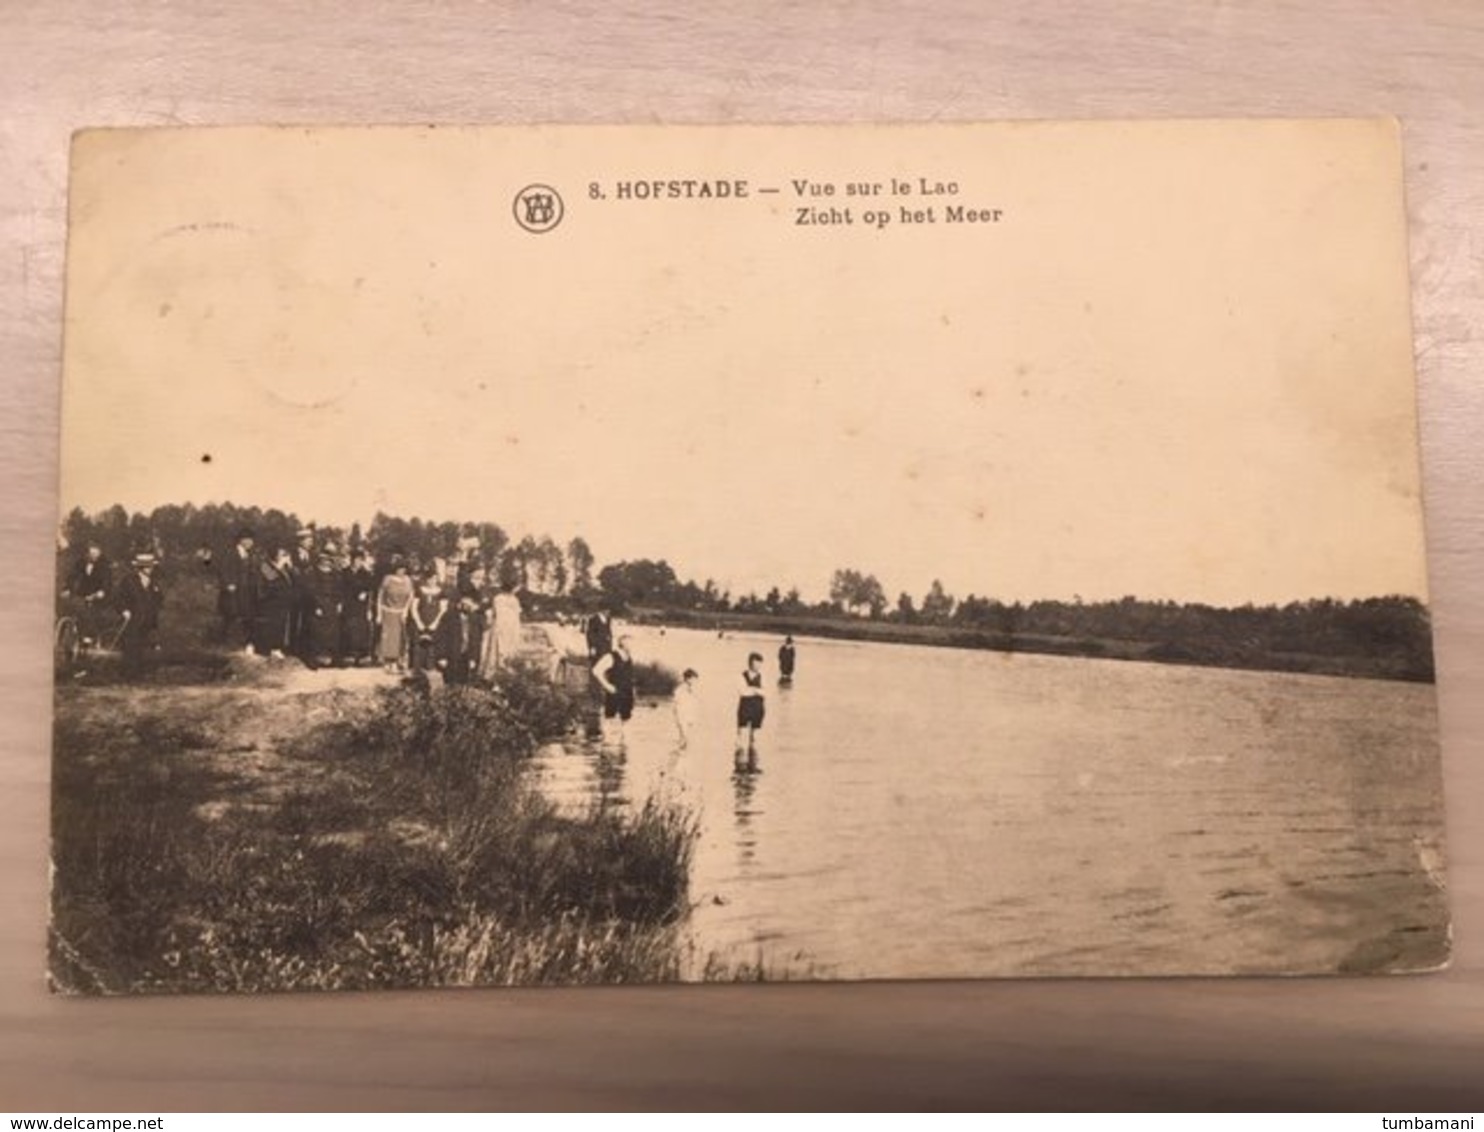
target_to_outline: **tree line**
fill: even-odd
[[[1008,602],[972,592],[958,599],[935,579],[920,596],[902,592],[891,602],[877,576],[855,567],[834,570],[827,598],[810,603],[794,587],[734,594],[714,580],[683,579],[667,560],[646,558],[612,563],[597,569],[593,549],[579,536],[562,543],[544,535],[512,539],[498,523],[404,518],[379,511],[367,527],[320,525],[316,530],[321,546],[333,543],[345,551],[363,546],[384,562],[396,553],[423,562],[456,555],[461,541],[477,539],[483,563],[501,580],[556,605],[663,613],[767,615],[773,618],[826,620],[847,632],[850,626],[935,627],[945,641],[1012,648],[1017,640],[1075,641],[1079,651],[1096,654],[1110,642],[1145,642],[1149,659],[1241,664],[1281,655],[1324,657],[1381,657],[1400,674],[1426,679],[1432,672],[1431,631],[1427,609],[1414,597],[1391,595],[1346,601],[1326,597],[1277,605],[1227,607],[1126,597],[1112,601],[1046,600]],[[140,549],[151,549],[169,563],[209,557],[229,545],[239,527],[251,527],[260,546],[291,545],[306,521],[290,510],[226,504],[166,504],[148,513],[130,513],[118,504],[93,516],[75,508],[62,523],[63,538],[75,549],[94,541],[117,563]]]
[[[1064,600],[1006,601],[971,593],[957,599],[936,579],[920,597],[901,591],[893,604],[875,575],[850,567],[834,571],[827,599],[809,604],[795,588],[734,596],[711,582],[682,581],[666,561],[643,560],[606,565],[598,574],[599,589],[622,605],[688,615],[746,614],[767,616],[773,629],[807,631],[811,620],[817,630],[887,639],[922,640],[981,647],[1051,651],[1245,667],[1332,670],[1326,659],[1360,661],[1366,673],[1429,681],[1433,674],[1431,626],[1427,608],[1414,597],[1393,594],[1346,601],[1327,597],[1278,604],[1219,607],[1201,603],[1144,600],[1133,596],[1103,601]],[[871,633],[851,634],[851,624]]]
[[[365,548],[385,564],[395,555],[419,563],[456,556],[461,541],[477,540],[482,561],[501,581],[538,595],[587,599],[597,596],[593,581],[594,555],[585,540],[577,536],[562,544],[545,535],[513,539],[496,523],[403,518],[378,511],[367,528],[355,521],[349,527],[315,523],[318,546],[346,553]],[[205,563],[233,542],[239,529],[250,529],[261,548],[294,546],[298,532],[313,522],[290,510],[228,504],[166,504],[147,513],[129,512],[119,504],[93,515],[75,507],[61,523],[61,542],[75,550],[94,543],[114,562],[127,561],[133,554],[146,550],[161,556],[168,570],[191,558]]]

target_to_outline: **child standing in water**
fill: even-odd
[[[688,668],[683,671],[681,682],[674,693],[674,716],[678,733],[678,751],[688,748],[690,736],[695,730],[699,707],[697,683],[699,674],[693,668]]]
[[[761,669],[763,657],[755,652],[749,655],[746,668],[741,675],[737,713],[737,737],[734,755],[734,769],[740,773],[759,773],[755,743],[755,733],[762,727],[765,713],[765,702]]]

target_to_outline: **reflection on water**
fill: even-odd
[[[735,842],[737,853],[736,861],[737,877],[745,879],[756,859],[757,851],[757,832],[755,819],[762,815],[762,811],[758,809],[756,798],[759,780],[758,775],[744,772],[734,772],[733,777]]]
[[[599,810],[604,811],[615,808],[626,806],[629,800],[624,793],[625,781],[624,777],[625,761],[623,751],[599,750],[594,763],[594,774]]]
[[[775,640],[635,630],[635,656],[701,671],[701,715],[684,750],[668,702],[641,705],[627,727],[622,753],[588,741],[549,749],[536,761],[543,791],[564,809],[627,808],[657,796],[695,811],[700,829],[692,875],[692,924],[700,954],[835,977],[1365,970],[1433,965],[1445,954],[1446,906],[1441,886],[1441,798],[1431,686],[846,642],[801,641],[795,685],[776,685]],[[767,717],[759,738],[760,774],[734,774],[736,687],[749,650],[768,656]]]

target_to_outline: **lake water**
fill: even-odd
[[[702,720],[688,750],[678,753],[671,703],[641,704],[627,730],[622,759],[583,745],[548,750],[537,763],[544,790],[564,806],[633,806],[654,794],[694,808],[701,830],[692,873],[693,927],[698,954],[803,977],[872,977],[1361,971],[1434,966],[1446,955],[1447,903],[1441,887],[1441,800],[1434,689],[1427,685],[893,645],[803,639],[794,686],[777,687],[777,637],[634,629],[634,656],[701,672]],[[767,720],[759,738],[761,775],[733,777],[735,686],[752,649],[766,656]]]

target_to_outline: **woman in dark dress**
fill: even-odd
[[[465,657],[469,626],[468,611],[460,596],[460,591],[455,571],[451,567],[445,571],[441,594],[445,604],[445,611],[438,631],[435,635],[434,665],[443,673],[445,684],[468,683],[468,674]]]
[[[341,576],[341,600],[340,633],[342,656],[349,663],[357,665],[372,657],[375,596],[378,587],[365,550],[358,549],[352,552],[350,564]]]
[[[461,568],[457,580],[457,606],[461,628],[459,656],[450,664],[450,676],[457,681],[467,682],[477,674],[485,643],[486,634],[489,628],[491,595],[488,586],[487,571],[482,565],[475,563],[466,570]]]
[[[313,669],[325,664],[335,665],[339,661],[342,591],[342,581],[337,561],[328,548],[317,557],[314,568],[305,582],[307,594],[303,657],[306,664]]]
[[[275,659],[283,659],[289,646],[291,623],[296,595],[291,556],[287,549],[280,548],[271,557],[260,562],[257,574],[256,584],[254,648],[257,653]]]
[[[414,672],[427,672],[439,667],[439,660],[443,659],[444,622],[448,614],[449,603],[443,587],[435,572],[429,571],[422,580],[412,600],[409,627],[411,639],[411,666]]]

